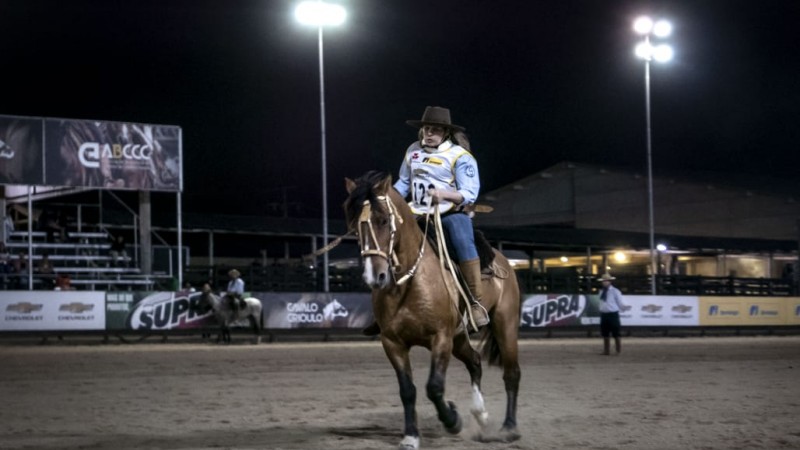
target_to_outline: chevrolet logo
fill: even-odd
[[[74,302],[66,304],[61,304],[58,311],[65,311],[77,314],[83,313],[84,312],[93,310],[95,304],[84,304],[80,302]]]
[[[31,312],[38,311],[42,310],[44,304],[33,304],[29,302],[21,302],[14,304],[9,304],[6,309],[6,311],[16,312],[26,314],[30,314]]]
[[[641,310],[646,312],[653,313],[660,311],[663,307],[659,305],[651,304],[646,305],[642,306]]]
[[[686,305],[677,305],[672,307],[672,311],[675,312],[683,314],[693,309],[691,308],[693,307]]]

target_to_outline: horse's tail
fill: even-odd
[[[502,357],[499,343],[491,329],[491,326],[486,326],[481,330],[480,337],[480,341],[481,353],[483,360],[487,362],[489,366],[502,366]]]

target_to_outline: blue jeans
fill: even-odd
[[[447,235],[447,241],[455,254],[456,261],[460,263],[466,261],[478,258],[478,254],[476,248],[474,238],[474,233],[471,219],[466,213],[454,213],[442,217],[442,223]]]

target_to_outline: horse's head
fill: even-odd
[[[344,204],[346,221],[349,231],[354,232],[358,238],[364,265],[363,279],[372,289],[383,289],[392,281],[392,273],[395,256],[396,234],[398,226],[403,220],[391,198],[393,192],[391,176],[381,172],[371,171],[356,180],[346,179],[346,187],[349,195]]]

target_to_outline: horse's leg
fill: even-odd
[[[453,402],[446,402],[444,398],[446,373],[453,345],[452,338],[441,332],[435,336],[431,349],[431,365],[430,372],[426,388],[428,398],[434,403],[439,419],[445,427],[446,431],[452,434],[456,434],[460,432],[462,427],[462,422]]]
[[[396,373],[398,380],[400,395],[404,410],[404,436],[398,447],[401,450],[415,450],[419,448],[419,431],[417,425],[417,418],[415,409],[416,395],[416,388],[413,382],[412,373],[409,357],[409,348],[403,344],[398,342],[394,342],[384,338],[382,342],[385,352]]]
[[[471,380],[473,405],[471,409],[471,412],[481,427],[482,428],[486,426],[488,422],[488,413],[485,408],[484,398],[481,392],[482,367],[480,354],[471,345],[467,333],[458,333],[454,338],[453,355],[465,365],[468,371]]]
[[[258,320],[251,314],[248,317],[249,320],[253,329],[255,336],[254,343],[259,345],[260,341],[260,329]]]
[[[496,317],[492,324],[492,330],[500,350],[503,369],[503,377],[507,398],[506,416],[501,429],[505,441],[510,442],[520,438],[517,426],[516,414],[517,410],[517,402],[521,372],[518,360],[518,329],[519,319],[518,314],[510,314],[510,317]]]

